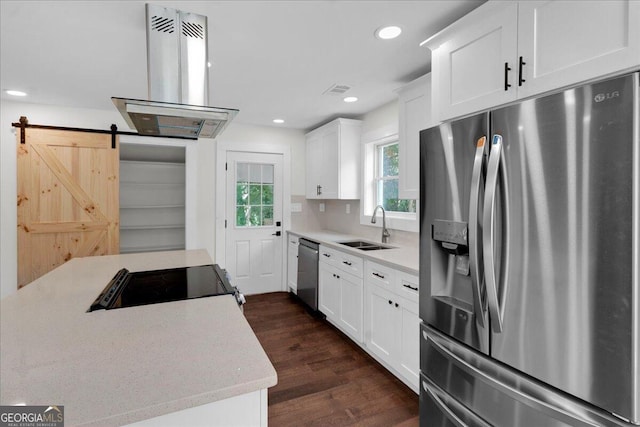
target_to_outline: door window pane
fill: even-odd
[[[236,168],[236,227],[249,227],[272,226],[274,222],[273,216],[274,188],[274,166],[270,164],[237,163]]]
[[[236,210],[236,225],[239,226],[246,226],[247,224],[248,211],[248,207],[237,207]]]
[[[236,205],[239,206],[244,206],[249,204],[249,187],[247,183],[237,183],[237,198]]]
[[[250,205],[261,205],[262,193],[260,184],[250,184],[249,197],[249,201]]]
[[[264,164],[266,165],[262,165],[262,182],[266,184],[273,184],[274,166],[269,164]]]
[[[264,206],[262,210],[262,225],[273,225],[273,207],[271,206]]]
[[[273,185],[267,184],[263,184],[262,187],[262,204],[265,205],[273,205]]]

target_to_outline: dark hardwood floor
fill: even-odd
[[[244,313],[275,368],[278,375],[278,384],[268,391],[269,426],[400,426],[405,427],[418,425],[418,396],[390,373],[348,338],[324,320],[314,319],[290,294],[280,292],[248,296]]]

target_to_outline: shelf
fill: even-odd
[[[120,226],[120,230],[142,230],[165,229],[185,229],[185,224],[169,224],[167,225],[139,225],[141,226],[130,225]]]
[[[183,250],[186,248],[183,246],[177,246],[162,246],[142,247],[144,246],[138,247],[120,247],[120,254],[136,253],[143,252],[155,252],[164,251],[179,250]]]
[[[180,204],[178,205],[135,205],[125,206],[121,205],[119,209],[154,209],[175,208],[185,208],[185,204]]]
[[[177,187],[183,189],[186,183],[182,182],[151,182],[129,181],[120,181],[120,186],[139,186],[143,187],[148,186],[148,187],[167,186],[172,186]]]

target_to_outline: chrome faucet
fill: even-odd
[[[388,240],[390,236],[390,234],[387,228],[386,227],[386,217],[385,210],[382,205],[377,205],[374,210],[373,213],[371,220],[371,223],[375,224],[376,222],[376,214],[379,208],[380,209],[382,210],[383,223],[382,224],[382,237],[381,239],[382,243],[388,243]]]

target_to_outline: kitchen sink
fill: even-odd
[[[365,241],[350,241],[346,242],[337,242],[346,246],[365,251],[388,249],[394,248],[393,247]]]

